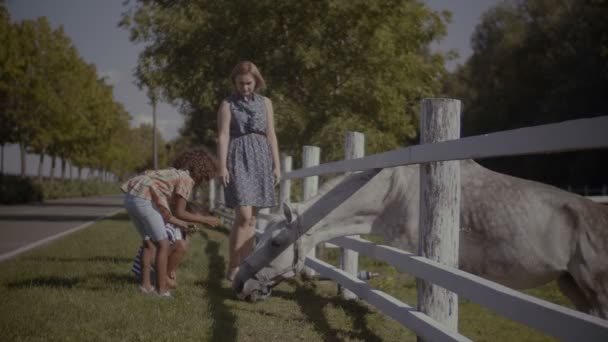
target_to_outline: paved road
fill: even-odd
[[[0,205],[0,261],[4,260],[42,244],[87,226],[94,221],[122,210],[122,195],[105,196],[52,200],[41,203],[22,205]]]

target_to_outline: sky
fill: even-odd
[[[124,0],[6,0],[6,5],[13,21],[35,18],[46,15],[53,28],[63,25],[66,34],[70,37],[85,62],[95,64],[100,76],[107,76],[114,87],[114,96],[116,101],[123,103],[126,109],[132,116],[132,127],[144,122],[152,123],[152,110],[145,92],[137,87],[133,75],[139,52],[143,49],[143,45],[136,45],[130,42],[128,31],[117,27],[120,16],[126,9],[123,5]],[[452,12],[452,21],[448,26],[448,35],[432,47],[440,51],[456,50],[460,55],[459,59],[448,64],[448,69],[453,70],[457,64],[461,64],[471,55],[470,38],[482,13],[500,1],[498,0],[423,0],[432,9],[438,11],[446,9]],[[176,109],[163,102],[157,107],[157,126],[165,140],[171,140],[177,137],[185,119]],[[9,166],[17,163],[16,151],[10,148],[6,151],[5,170],[7,157]]]

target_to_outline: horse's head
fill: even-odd
[[[233,282],[233,287],[240,299],[250,298],[254,300],[259,295],[267,294],[270,289],[283,279],[292,277],[300,271],[307,254],[318,242],[325,241],[338,236],[370,233],[371,222],[382,210],[382,199],[387,193],[377,186],[374,191],[362,192],[357,200],[351,200],[351,196],[365,185],[380,172],[380,169],[373,169],[343,177],[338,177],[322,187],[318,195],[301,204],[301,214],[297,217],[288,205],[283,206],[284,218],[278,218],[269,223],[255,250],[241,265],[238,273]],[[372,193],[371,197],[364,198],[365,193]]]
[[[240,269],[233,282],[233,287],[239,299],[249,299],[253,301],[268,293],[270,289],[284,279],[293,277],[301,270],[305,256],[302,252],[301,239],[296,215],[288,205],[283,204],[284,217],[270,222],[267,228],[257,243],[255,251],[240,265]]]

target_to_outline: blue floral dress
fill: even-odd
[[[234,94],[226,99],[229,105],[231,114],[230,129],[230,139],[227,156],[227,166],[230,176],[230,181],[224,190],[226,207],[234,208],[240,206],[251,206],[260,208],[276,206],[274,187],[274,181],[272,172],[273,164],[270,146],[266,136],[267,116],[265,97],[255,93],[249,100],[238,94]]]

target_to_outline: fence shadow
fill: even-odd
[[[218,342],[223,341],[235,341],[237,332],[236,323],[236,317],[223,302],[234,295],[231,289],[221,285],[226,271],[225,266],[226,262],[223,256],[220,255],[219,249],[220,245],[218,241],[210,240],[206,232],[201,232],[201,234],[206,241],[205,253],[207,254],[209,271],[207,279],[199,282],[195,285],[203,287],[207,291],[210,309],[210,314],[213,316],[214,322],[209,340]],[[226,233],[222,230],[226,230],[229,233],[226,228],[217,228],[222,233]]]
[[[129,221],[130,219],[129,215],[125,212],[121,212],[119,213],[109,217],[104,218],[104,220],[124,221]]]
[[[82,279],[78,277],[67,277],[49,276],[47,277],[37,277],[30,279],[26,279],[21,281],[8,283],[7,286],[10,289],[21,289],[34,287],[57,288],[65,288],[70,289],[76,286]]]
[[[33,202],[28,204],[35,207],[63,207],[67,208],[82,207],[110,208],[120,209],[123,207],[122,204],[103,203],[89,202],[91,203],[83,202]]]
[[[107,256],[93,256],[91,257],[84,257],[80,258],[76,257],[26,257],[21,260],[33,261],[38,262],[86,262],[103,262],[115,264],[132,263],[134,258],[119,257]]]
[[[344,299],[338,295],[330,297],[325,297],[319,296],[315,291],[317,285],[313,282],[306,282],[304,285],[293,279],[285,280],[289,285],[294,287],[295,291],[291,293],[278,290],[274,290],[272,294],[273,296],[287,300],[295,300],[299,306],[301,310],[306,316],[308,321],[312,323],[316,331],[322,336],[324,341],[337,341],[339,334],[348,339],[361,340],[374,342],[383,340],[371,330],[370,330],[365,319],[365,315],[373,313],[368,307],[357,301]],[[353,328],[351,331],[332,328],[328,323],[328,320],[323,311],[329,304],[343,309],[345,313],[353,319]]]

